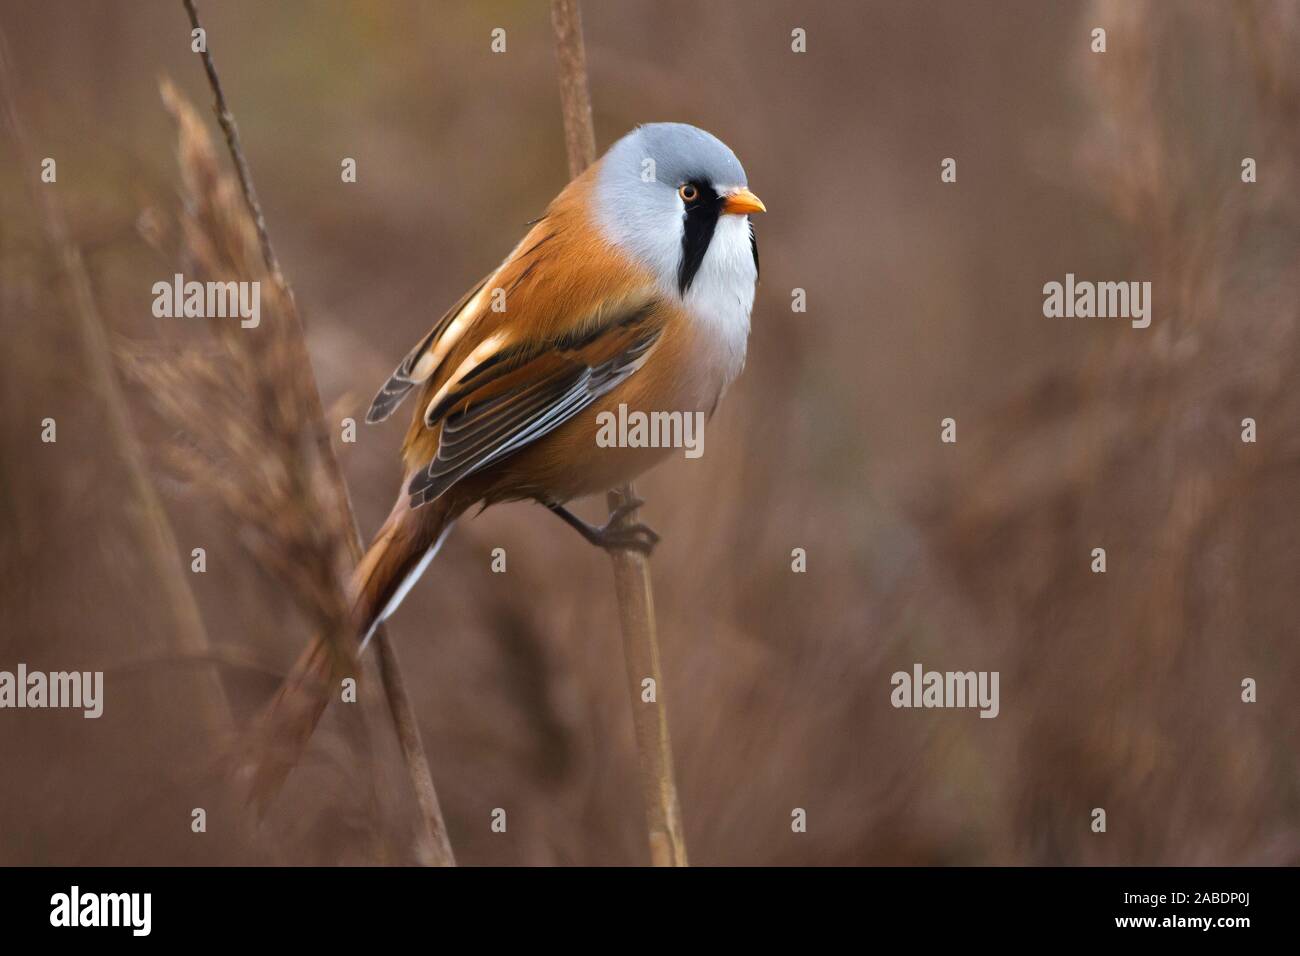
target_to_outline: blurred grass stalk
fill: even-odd
[[[7,39],[0,31],[0,98],[13,145],[32,203],[40,213],[47,242],[64,271],[72,297],[72,309],[88,374],[86,396],[103,410],[108,433],[103,436],[115,450],[126,472],[131,501],[124,502],[123,512],[134,527],[136,537],[170,618],[170,629],[183,656],[192,659],[209,659],[211,649],[198,607],[182,571],[178,546],[166,513],[148,474],[144,453],[132,427],[125,399],[115,375],[109,339],[80,250],[72,239],[54,186],[35,186],[37,164],[18,113],[12,84]],[[219,741],[233,731],[233,718],[219,673],[205,666],[196,672],[198,706],[208,727]]]
[[[641,786],[647,813],[651,859],[653,866],[687,866],[688,860],[675,781],[665,703],[660,699],[663,689],[651,580],[646,556],[625,550],[610,552],[620,616],[629,693],[640,765]],[[556,45],[565,136],[570,175],[575,178],[597,158],[579,0],[552,0],[551,11]],[[611,511],[624,502],[636,500],[634,488],[631,483],[609,492],[607,504]],[[642,681],[653,679],[655,700],[643,702]],[[636,521],[635,511],[627,520]]]
[[[273,298],[285,322],[277,325],[276,342],[288,351],[280,357],[297,389],[290,389],[289,400],[305,403],[303,428],[314,438],[318,466],[324,481],[326,511],[337,511],[317,516],[323,524],[337,517],[339,535],[353,565],[362,557],[362,543],[347,488],[330,440],[324,410],[306,346],[304,326],[289,285],[280,268],[269,237],[233,117],[227,105],[211,53],[211,37],[201,57],[215,101],[217,115],[238,175],[241,193],[257,234],[257,243],[273,286]],[[405,691],[394,650],[381,626],[374,635],[380,678],[399,741],[406,769],[420,809],[423,843],[420,856],[437,865],[454,865],[454,859],[413,710]],[[329,659],[321,671],[336,674],[349,669],[356,656],[347,644],[348,602],[340,576],[330,575],[335,594],[319,595],[322,604],[332,605],[335,627],[324,626],[303,657],[318,663],[322,654]],[[301,756],[330,691],[329,681],[325,686],[304,688],[315,696],[309,712],[300,714],[305,733],[287,742],[289,752],[276,755],[281,764],[272,768],[274,792]],[[274,414],[276,401],[285,397],[282,383],[263,381],[267,414]],[[194,29],[202,29],[193,0],[182,1]],[[275,794],[262,794],[259,799],[267,802]]]

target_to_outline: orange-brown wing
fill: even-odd
[[[564,424],[641,367],[663,330],[665,313],[657,299],[647,298],[620,314],[608,316],[602,324],[547,341],[509,346],[488,353],[470,368],[462,369],[429,404],[425,417],[426,427],[439,427],[437,452],[429,463],[414,475],[408,486],[412,507],[434,500],[458,481],[507,457]]]
[[[421,359],[430,354],[431,347],[440,339],[456,319],[481,306],[480,294],[493,274],[489,274],[452,306],[425,337],[409,352],[374,398],[366,416],[366,423],[376,423],[386,420],[413,388],[427,379],[433,370],[421,366]]]
[[[455,368],[485,335],[502,333],[516,339],[523,329],[538,335],[555,334],[554,325],[587,320],[577,303],[608,297],[608,276],[615,276],[614,285],[633,282],[620,267],[610,268],[609,253],[595,237],[588,221],[586,195],[590,188],[591,174],[584,174],[564,189],[500,265],[464,295],[410,351],[377,394],[367,414],[367,423],[385,420],[417,384],[433,387],[450,371],[446,366],[449,360]],[[557,299],[568,303],[570,308],[556,308]],[[569,263],[557,269],[555,263]]]

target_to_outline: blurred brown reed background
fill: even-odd
[[[1300,10],[1294,3],[1067,4],[619,3],[584,9],[599,148],[638,122],[676,118],[709,128],[735,148],[771,212],[758,222],[763,268],[747,370],[710,425],[703,459],[668,463],[640,482],[646,517],[665,537],[653,561],[669,711],[689,850],[694,863],[1300,863],[1296,615],[1300,399],[1295,398],[1300,222],[1297,194]],[[0,668],[104,669],[106,712],[0,711],[0,863],[411,862],[411,808],[391,736],[335,705],[261,831],[228,797],[223,759],[233,739],[198,702],[214,670],[237,725],[256,714],[311,633],[336,518],[301,491],[268,510],[249,510],[252,460],[290,461],[295,450],[225,443],[229,423],[275,413],[201,358],[215,345],[202,321],[153,319],[151,286],[183,267],[185,243],[175,129],[157,93],[164,74],[207,116],[210,100],[179,3],[14,3],[0,10],[18,108],[34,153],[58,159],[59,199],[111,337],[108,347],[203,624],[205,660],[182,640],[141,531],[140,504],[79,332],[78,306],[5,129],[0,178]],[[505,252],[566,178],[548,11],[544,3],[271,5],[229,1],[202,10],[284,268],[293,283],[330,420],[361,416],[375,387],[438,313]],[[542,510],[517,504],[463,523],[392,623],[458,860],[466,864],[641,863],[647,857],[608,562]],[[918,661],[931,668],[1000,670],[1002,715],[891,709],[889,675]],[[1041,286],[1064,276],[1153,281],[1154,324],[1043,318]],[[364,531],[376,529],[394,496],[401,423],[338,445]],[[938,421],[957,418],[959,444],[939,445]],[[1091,27],[1108,29],[1108,53],[1087,52]],[[807,28],[809,53],[789,53],[791,27]],[[808,574],[790,573],[790,548],[808,548]],[[944,156],[958,158],[958,184],[937,181]],[[1259,680],[1260,703],[1239,703],[1244,676]],[[1240,183],[1241,157],[1259,161],[1259,183]],[[208,809],[208,834],[190,833],[191,808]],[[207,549],[208,573],[189,574],[191,548]],[[342,157],[358,159],[358,183],[339,182]],[[808,833],[790,833],[791,808],[808,809]],[[1238,440],[1245,416],[1260,422],[1257,445]],[[1087,829],[1094,806],[1109,812],[1105,836]],[[39,442],[42,418],[58,420],[58,444]],[[790,313],[791,288],[807,289],[809,312]],[[490,573],[492,548],[507,549],[509,573]],[[1108,574],[1087,570],[1096,546],[1107,548]],[[492,28],[507,29],[508,53],[489,52]],[[494,807],[509,812],[508,833],[490,832]]]

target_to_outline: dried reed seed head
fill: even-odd
[[[198,112],[168,79],[160,82],[162,101],[177,125],[177,156],[181,174],[180,251],[182,271],[218,281],[260,281],[264,322],[254,331],[214,319],[209,325],[213,344],[150,355],[141,350],[124,350],[130,375],[148,388],[155,407],[167,422],[186,433],[188,441],[163,453],[168,465],[204,499],[215,504],[236,525],[238,542],[264,571],[284,586],[312,628],[338,643],[348,630],[349,611],[342,583],[350,563],[346,523],[324,474],[313,431],[310,368],[286,290],[266,274],[255,227],[235,176],[221,169],[211,137]],[[152,217],[141,217],[146,240],[166,233]]]
[[[233,272],[252,279],[263,278],[265,273],[255,228],[235,177],[220,170],[212,140],[204,123],[193,106],[167,78],[160,81],[160,92],[165,106],[177,125],[177,153],[182,179],[182,197],[185,215],[185,236],[188,247],[203,272],[215,278]]]

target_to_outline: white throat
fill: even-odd
[[[724,378],[724,387],[740,373],[744,364],[757,276],[757,269],[752,250],[748,217],[725,214],[719,217],[713,236],[700,267],[682,300],[688,312],[706,334],[704,340],[712,342],[718,352],[714,358]],[[677,294],[675,282],[672,291]]]

